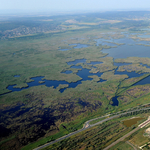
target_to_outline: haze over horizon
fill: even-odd
[[[92,0],[94,1],[88,0],[75,0],[77,1],[69,0],[63,0],[65,1],[59,0],[54,0],[56,1],[48,0],[42,0],[44,1],[38,0],[5,0],[7,1],[0,0],[0,13],[16,13],[20,12],[24,13],[28,13],[35,12],[33,13],[44,12],[68,12],[95,11],[101,11],[126,10],[150,10],[149,3],[150,5],[150,1],[148,0],[143,0],[141,3],[141,0],[128,0],[124,1],[120,0],[121,1],[115,0]]]

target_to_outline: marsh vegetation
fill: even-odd
[[[149,17],[149,12],[142,12],[137,14],[133,12],[121,12],[122,16],[117,13],[112,13],[105,14],[100,13],[94,14],[77,15],[42,17],[29,18],[33,23],[21,18],[22,22],[16,19],[9,23],[5,21],[0,21],[1,30],[0,53],[0,126],[2,133],[0,139],[0,149],[6,150],[19,149],[32,149],[38,146],[81,128],[87,120],[109,113],[120,111],[144,104],[149,102],[150,94],[149,95],[150,87],[149,86],[150,60],[149,46],[137,45],[144,39],[137,39],[137,34],[146,34],[144,28],[148,27],[149,23],[146,19],[134,21],[135,14],[139,17],[145,16]],[[105,141],[108,137],[105,137],[108,132],[110,137],[121,136],[119,133],[126,132],[130,130],[121,123],[114,120],[115,121],[105,123],[106,129],[103,127],[95,127],[94,130],[97,134],[87,130],[83,139],[79,139],[78,143],[87,142],[86,144],[91,146],[97,144],[87,139],[87,133],[89,137],[94,137],[95,141],[100,137],[99,141],[102,148],[116,139]],[[117,130],[114,135],[110,135],[113,127]],[[113,102],[113,97],[117,97],[117,106]],[[67,145],[68,149],[70,147],[72,145]],[[22,25],[26,26],[23,29]],[[63,145],[63,142],[58,144]],[[50,20],[45,22],[44,20]],[[150,32],[148,29],[146,32]],[[101,131],[103,128],[103,134]]]

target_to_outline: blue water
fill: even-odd
[[[112,38],[111,40],[101,39],[95,39],[96,43],[97,46],[101,45],[114,46],[118,46],[115,44],[110,42],[112,42]]]
[[[76,59],[76,60],[68,62],[66,63],[69,65],[75,65],[79,63],[86,63],[86,59]]]
[[[112,98],[113,103],[112,106],[118,106],[119,105],[119,101],[117,100],[118,96],[116,96]]]
[[[139,85],[141,85],[150,84],[150,76],[147,77],[134,84],[134,86]]]
[[[108,49],[103,49],[102,52],[104,53],[108,53],[107,57],[108,56],[109,57],[113,57],[115,59],[120,58],[135,57],[150,57],[150,47],[148,47],[141,45],[136,45],[138,44],[142,41],[135,41],[131,39],[125,38],[121,38],[123,39],[115,39],[113,40],[117,43],[126,43],[128,44],[121,45],[117,47]]]
[[[138,35],[138,37],[145,38],[150,38],[150,35],[144,34],[142,35]]]
[[[81,69],[82,69],[82,66],[76,66],[74,65],[69,68]]]
[[[76,44],[69,44],[69,46],[75,46],[73,48],[77,49],[78,48],[83,48],[90,47],[88,45],[84,44],[78,44],[74,43]]]
[[[20,75],[14,75],[14,77],[20,77]]]
[[[89,47],[89,45],[83,44],[69,44],[69,46],[75,46],[72,48],[76,49],[79,48],[77,49],[81,48],[85,48]],[[61,49],[61,47],[59,47],[60,49],[58,50],[63,51],[67,51],[71,49]]]
[[[141,73],[139,74],[134,71],[130,72],[125,71],[121,72],[120,72],[116,70],[114,74],[117,75],[128,75],[128,78],[137,77],[139,77],[145,74],[147,73]]]
[[[121,44],[122,43],[133,44],[134,41],[132,39],[126,38],[115,39],[109,38],[111,39],[105,39],[99,38],[101,39],[95,39],[96,43],[97,46],[102,45],[115,46],[116,46],[118,45],[114,43],[118,43]]]
[[[93,78],[89,78],[88,76],[98,75],[96,76],[101,77],[102,74],[104,74],[99,72],[97,73],[89,73],[90,69],[82,68],[82,66],[72,66],[72,68],[74,67],[80,69],[78,68],[83,69],[77,72],[77,75],[82,78],[82,79],[76,82],[72,82],[70,83],[66,81],[49,80],[43,79],[45,77],[43,76],[30,78],[33,80],[35,80],[26,84],[28,84],[28,87],[20,88],[22,89],[18,88],[14,88],[15,85],[10,85],[6,88],[8,89],[12,91],[12,92],[16,91],[20,91],[28,88],[33,86],[44,85],[48,87],[54,86],[52,87],[56,88],[61,84],[66,84],[70,85],[66,88],[59,89],[61,93],[68,88],[75,88],[77,85],[82,84],[82,81],[93,80]],[[119,72],[116,70],[115,69],[115,74],[121,75],[123,74],[127,74],[128,76],[128,78],[137,77],[139,77],[145,74],[146,73],[139,74],[135,72],[129,72],[125,71],[123,72]],[[118,64],[118,66],[123,64],[127,64],[129,63],[115,63],[116,66]],[[75,65],[78,62],[80,62],[80,60],[75,60],[74,63]],[[97,82],[103,82],[107,80],[100,79],[101,80]],[[44,81],[44,83],[39,83],[39,81]],[[65,73],[70,73],[69,70]],[[82,59],[82,61],[87,61],[84,59]],[[116,101],[115,104],[112,105],[117,105],[117,103]],[[95,62],[94,63],[95,65]]]
[[[150,45],[150,42],[148,41],[143,41],[137,40],[137,44]]]
[[[98,75],[96,76],[100,77],[103,73],[92,73],[88,72],[91,70],[89,69],[82,68],[82,66],[77,66],[75,67],[79,67],[83,70],[79,70],[77,73],[78,76],[82,78],[82,79],[76,82],[72,82],[70,83],[66,81],[49,80],[43,79],[45,77],[43,76],[30,78],[33,80],[34,80],[34,81],[27,83],[28,87],[18,88],[13,87],[16,85],[9,85],[7,88],[7,89],[12,91],[12,92],[16,91],[20,91],[26,89],[30,87],[42,85],[44,85],[48,87],[54,86],[52,87],[56,88],[61,84],[68,84],[69,86],[67,88],[74,88],[78,85],[82,83],[82,81],[91,80],[93,80],[93,78],[89,78],[88,76]],[[60,91],[60,92],[64,92],[64,91],[66,88],[62,88]],[[102,79],[98,82],[103,82],[106,80],[102,80]],[[39,83],[39,81],[44,81],[44,83]]]
[[[92,61],[91,62],[86,64],[91,65],[102,64],[104,62]]]
[[[59,91],[62,92],[63,92],[68,88],[75,88],[77,85],[82,84],[82,81],[91,80],[93,80],[93,78],[89,78],[88,76],[96,75],[100,78],[103,73],[89,73],[90,69],[81,68],[83,67],[81,66],[75,66],[79,63],[84,63],[88,65],[93,65],[103,63],[101,62],[96,62],[92,61],[91,63],[86,63],[86,59],[76,59],[75,61],[67,62],[68,65],[74,65],[69,68],[83,69],[81,70],[80,70],[76,73],[78,76],[82,78],[82,80],[75,82],[68,83],[67,81],[63,81],[49,80],[43,79],[44,77],[45,76],[37,77],[30,78],[35,81],[28,83],[28,87],[22,88],[14,88],[15,85],[11,85],[6,88],[12,91],[12,92],[16,91],[20,91],[24,89],[26,89],[33,86],[44,85],[48,86],[46,87],[51,87],[52,85],[55,89],[56,88],[61,84],[68,84],[68,86],[67,88],[63,88]],[[114,58],[114,59],[117,58],[136,57],[150,57],[150,47],[141,46],[136,44],[140,41],[135,41],[131,39],[123,38],[121,39],[112,39],[103,41],[104,43],[107,42],[123,43],[127,43],[127,44],[119,46],[115,48],[107,49],[103,49],[102,52],[104,53],[108,53],[107,57],[108,56],[110,56]],[[139,77],[143,75],[145,73],[139,74],[135,72],[129,72],[125,71],[123,72],[119,72],[116,70],[115,69],[115,74],[121,75],[124,74],[128,75],[128,78],[137,77]],[[148,78],[146,78],[141,81],[135,84],[139,85],[140,84],[145,84],[149,83],[150,79]],[[131,63],[114,63],[114,65],[119,66],[125,65],[129,65]],[[68,70],[64,72],[63,73],[69,74],[73,72],[70,70]],[[79,47],[82,48],[81,44],[75,44],[75,47]],[[118,106],[118,102],[114,102],[113,106]],[[99,79],[101,80],[97,82],[103,82],[106,80]],[[117,101],[117,98],[114,98],[113,101]],[[44,81],[44,83],[39,83],[39,81]],[[20,75],[16,75],[16,77],[18,76]]]
[[[139,64],[148,68],[150,68],[150,66],[146,65],[148,64],[143,64],[141,63]]]

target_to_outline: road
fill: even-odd
[[[85,130],[100,124],[102,124],[102,123],[107,121],[118,117],[122,115],[124,115],[128,113],[139,111],[143,110],[147,110],[150,109],[150,108],[144,108],[142,109],[134,110],[126,112],[120,114],[116,114],[116,115],[110,117],[96,123],[91,125],[89,123],[94,120],[110,116],[110,115],[111,114],[100,117],[95,118],[90,120],[86,122],[85,123],[82,129],[76,131],[64,136],[53,141],[45,144],[41,146],[34,149],[32,150],[39,150],[46,147],[51,145],[55,143],[70,137]],[[129,136],[128,134],[130,133],[132,134],[131,132],[134,131],[134,133],[137,129],[141,128],[139,127],[133,130],[127,134]],[[123,135],[122,139],[124,137]],[[117,139],[116,143],[118,141]]]
[[[137,150],[137,148],[132,144],[128,141],[126,141],[126,143],[133,147],[134,150]]]
[[[116,141],[111,144],[107,147],[102,150],[107,150],[121,141],[122,141],[127,137],[134,133],[135,132],[141,128],[139,127],[136,128],[125,135]]]

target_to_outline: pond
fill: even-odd
[[[77,43],[73,44],[69,44],[69,46],[75,46],[73,48],[77,49],[78,47],[78,49],[81,48],[85,48],[90,47],[88,45],[84,44],[78,44],[80,43],[76,44]]]
[[[117,101],[118,96],[116,96],[112,98],[112,102],[114,102],[110,105],[114,106],[118,106],[119,102],[118,99]]]
[[[14,75],[14,77],[20,77],[20,75]]]
[[[123,124],[128,127],[132,127],[130,126],[134,125],[139,121],[145,118],[130,118],[132,119],[125,120],[124,119]]]
[[[86,59],[76,59],[76,60],[68,62],[66,63],[69,65],[75,65],[79,63],[86,63]]]
[[[77,43],[79,44],[74,43],[76,44],[69,44],[69,46],[73,46],[74,49],[78,49],[77,48],[79,49],[81,48],[85,48],[89,47],[89,45],[83,44]],[[65,49],[61,49],[61,47],[59,47],[59,50],[62,51],[66,51],[71,50],[67,48]]]

